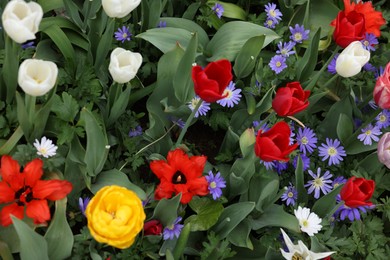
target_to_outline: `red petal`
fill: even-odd
[[[19,219],[23,219],[24,215],[24,206],[19,206],[15,203],[12,204],[7,206],[5,206],[1,211],[0,218],[0,222],[2,226],[7,226],[11,224],[13,224],[12,223],[11,214]]]
[[[9,186],[5,181],[1,181],[0,184],[0,203],[7,203],[12,202],[15,198],[15,191],[9,187]]]
[[[46,223],[51,218],[50,213],[50,211],[48,205],[47,200],[32,200],[31,202],[27,204],[26,211],[26,215],[31,218],[33,219],[35,224]]]
[[[219,88],[219,92],[221,95],[232,79],[231,66],[231,65],[230,61],[226,59],[222,59],[214,62],[209,63],[204,70],[204,71],[209,79],[212,79],[218,82]]]
[[[290,89],[291,88],[283,87],[278,89],[274,98],[272,102],[272,107],[279,116],[286,116],[289,112],[292,102],[292,93]]]
[[[20,172],[20,166],[16,160],[12,159],[12,157],[7,155],[3,155],[1,159],[1,166],[0,173],[2,177],[3,181],[7,182],[11,187],[14,191],[16,191],[20,189],[24,186],[24,178],[22,174]]]
[[[176,171],[176,169],[169,165],[166,161],[162,160],[156,160],[158,161],[153,161],[150,163],[150,167],[153,173],[160,179],[164,178],[168,180],[172,179],[172,178]]]
[[[26,164],[26,166],[23,171],[23,173],[25,176],[25,185],[27,186],[34,187],[34,186],[38,180],[42,177],[43,173],[43,168],[42,170],[43,164],[43,163],[41,159],[34,159],[34,160]]]
[[[39,180],[36,184],[32,189],[34,199],[35,198],[40,199],[57,200],[64,198],[67,194],[71,192],[72,188],[72,184],[69,182],[65,180]]]
[[[155,191],[155,199],[157,200],[161,200],[162,198],[166,198],[168,199],[172,197],[172,196],[175,192],[174,186],[171,182],[167,181],[162,181],[157,187]]]

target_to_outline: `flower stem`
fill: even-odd
[[[185,124],[185,125],[180,133],[180,134],[177,140],[175,145],[176,147],[180,145],[184,136],[196,113],[202,104],[203,102],[203,100],[199,100],[196,106],[192,111],[192,112],[188,118]]]

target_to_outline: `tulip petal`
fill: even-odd
[[[8,203],[13,201],[15,197],[15,192],[5,181],[1,181],[0,184],[0,203]]]
[[[3,155],[1,159],[1,164],[0,173],[3,181],[7,182],[11,187],[14,191],[18,191],[20,189],[24,186],[24,177],[20,172],[20,166],[16,160],[12,159],[12,157],[7,155]]]
[[[41,159],[35,159],[30,162],[26,164],[26,166],[23,171],[23,173],[25,176],[25,185],[27,186],[34,187],[37,181],[42,177],[43,173],[43,163]]]
[[[46,223],[51,218],[49,209],[48,204],[46,200],[33,200],[27,204],[26,211],[26,215],[31,218],[33,219],[35,224]]]
[[[36,182],[36,184],[32,189],[34,198],[41,199],[46,199],[54,201],[55,200],[63,199],[67,194],[71,192],[72,188],[72,184],[69,182],[65,180],[40,180]]]
[[[3,208],[0,213],[0,224],[3,226],[7,226],[11,224],[13,224],[12,223],[11,214],[19,219],[23,219],[24,215],[24,206],[20,206],[15,203],[12,204],[4,207]]]

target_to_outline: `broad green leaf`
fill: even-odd
[[[206,231],[216,223],[224,208],[220,202],[214,201],[208,198],[204,198],[194,197],[189,204],[192,210],[198,214],[194,215],[188,217],[185,221],[185,223],[191,223],[191,231]]]
[[[254,149],[253,145],[256,141],[256,137],[253,128],[247,128],[242,134],[239,139],[240,149],[243,156],[246,157],[253,153],[253,149]]]
[[[353,134],[353,123],[351,119],[346,115],[342,113],[341,113],[338,120],[337,129],[337,133],[338,137],[343,144],[346,144],[347,139]]]
[[[256,108],[256,101],[255,97],[250,93],[247,92],[243,93],[245,97],[245,102],[246,100],[248,114],[251,115],[255,112]]]
[[[103,34],[99,40],[99,42],[97,46],[96,57],[95,55],[94,63],[95,71],[98,73],[101,67],[106,59],[107,55],[110,51],[113,37],[115,24],[115,19],[111,18],[109,18],[105,28],[105,30]]]
[[[51,16],[49,17],[44,17],[41,22],[39,26],[39,30],[42,31],[49,27],[53,25],[57,25],[59,27],[63,29],[66,28],[66,29],[70,29],[75,32],[79,32],[81,36],[82,34],[78,31],[80,31],[79,27],[73,23],[68,19],[64,17],[60,16],[56,16],[56,17]]]
[[[154,211],[153,215],[151,219],[157,219],[161,222],[163,226],[168,226],[173,224],[177,217],[177,211],[180,203],[181,197],[181,193],[170,199],[166,199],[164,198],[160,200],[154,210]]]
[[[49,227],[46,232],[44,237],[46,240],[48,247],[49,259],[66,259],[71,255],[74,241],[73,233],[67,221],[66,207],[67,203],[67,198],[55,201],[56,209],[52,220]]]
[[[86,108],[83,108],[80,116],[85,128],[87,140],[86,150],[84,160],[86,164],[87,169],[89,176],[95,176],[100,173],[103,167],[107,157],[109,148],[105,130],[105,128],[99,125],[97,120],[93,114]]]
[[[182,18],[190,20],[194,20],[194,18],[198,10],[202,3],[200,2],[194,2],[189,5],[186,10],[183,14]]]
[[[49,260],[48,251],[48,246],[46,240],[40,235],[30,228],[27,224],[15,217],[11,216],[15,229],[19,237],[20,241],[20,255],[21,259]]]
[[[195,61],[196,52],[198,44],[198,40],[197,33],[194,33],[188,45],[180,62],[178,66],[179,66],[180,70],[178,70],[173,80],[173,86],[175,95],[178,100],[182,103],[188,102],[194,95],[194,91],[192,79],[191,75],[192,69],[192,65]]]
[[[271,204],[277,199],[279,187],[279,178],[277,174],[266,171],[267,172],[262,172],[253,176],[249,183],[249,187],[248,194],[249,200],[256,202],[256,209],[261,212],[262,212]]]
[[[264,43],[265,38],[264,34],[260,36],[256,36],[251,38],[247,40],[239,52],[235,60],[233,68],[235,75],[239,78],[244,78],[248,76],[253,70],[255,66],[257,58],[261,50]]]
[[[283,206],[273,204],[267,208],[263,214],[259,218],[253,219],[249,218],[253,230],[258,230],[264,227],[283,227],[299,233],[300,229],[298,221],[296,217],[292,215],[287,213],[283,210]]]
[[[136,37],[146,40],[152,44],[164,53],[166,53],[174,49],[177,43],[185,49],[188,45],[190,41],[192,36],[192,32],[188,31],[189,30],[178,28],[166,27],[164,28],[156,28],[147,30],[147,31],[137,35]]]
[[[97,191],[106,186],[112,185],[116,185],[124,187],[130,190],[134,191],[141,200],[145,200],[146,199],[146,195],[144,191],[139,187],[131,182],[128,178],[126,174],[116,169],[112,169],[112,170],[101,172],[97,177],[96,182],[92,184],[91,189],[91,191],[95,194]]]
[[[57,25],[54,24],[42,30],[42,32],[49,36],[50,38],[55,44],[61,52],[67,61],[72,64],[75,60],[75,52],[73,47],[69,39],[62,29]]]
[[[128,105],[130,96],[131,88],[129,85],[128,87],[126,87],[125,91],[121,92],[119,96],[115,101],[113,105],[110,109],[110,112],[109,117],[107,123],[108,126],[112,125],[125,111]]]
[[[5,55],[3,63],[2,73],[6,88],[6,100],[8,104],[12,104],[11,103],[14,98],[17,85],[17,80],[19,64],[19,54],[20,46],[9,37],[5,34]]]
[[[220,28],[208,44],[206,48],[206,54],[209,58],[208,59],[209,61],[213,61],[225,58],[231,61],[235,59],[238,53],[244,45],[247,40],[251,38],[256,36],[260,36],[264,35],[265,39],[262,48],[266,47],[269,43],[276,39],[281,37],[272,30],[256,24],[247,22],[239,21],[233,21],[225,24]]]
[[[65,7],[64,6],[63,0],[49,0],[51,1],[43,0],[37,0],[38,4],[42,7],[44,13],[48,12],[48,11],[57,9]]]
[[[188,238],[191,231],[191,223],[186,223],[180,233],[180,235],[177,242],[175,247],[172,253],[173,257],[173,259],[178,259],[182,258],[182,255],[187,244]]]
[[[321,28],[319,28],[311,40],[311,44],[309,46],[306,50],[304,56],[297,61],[296,65],[297,79],[301,82],[305,81],[310,78],[317,64],[318,54],[319,41],[320,39]]]
[[[4,260],[11,260],[15,259],[13,257],[10,249],[6,243],[0,240],[0,257]]]
[[[319,217],[324,218],[330,214],[334,209],[336,205],[336,197],[340,192],[340,191],[343,186],[344,185],[339,185],[330,192],[319,199],[315,202],[312,208],[312,211],[316,213]]]
[[[246,13],[242,8],[235,4],[231,3],[224,2],[220,1],[214,1],[212,0],[207,2],[207,4],[211,7],[215,5],[215,3],[219,3],[223,8],[224,10],[222,16],[229,18],[237,19],[241,20],[245,20],[246,18]]]
[[[80,12],[79,8],[76,3],[72,0],[63,0],[64,2],[65,8],[68,15],[73,22],[78,25],[79,28],[83,28],[83,22],[80,16]]]
[[[30,137],[33,126],[31,122],[30,121],[29,116],[27,112],[26,106],[21,96],[18,92],[16,92],[17,110],[17,115],[18,121],[25,137],[28,139]]]
[[[225,151],[234,151],[238,148],[239,144],[239,136],[230,128],[232,127],[228,127],[228,129],[223,140],[219,150],[222,152]]]
[[[229,198],[232,198],[238,195],[242,194],[246,192],[248,188],[248,184],[246,182],[243,177],[238,176],[233,172],[231,172],[229,176],[229,183],[230,181],[229,190]]]
[[[20,139],[23,135],[23,131],[20,125],[15,130],[11,137],[9,137],[5,143],[0,146],[0,155],[2,155],[9,154],[19,141]]]
[[[33,125],[33,132],[31,138],[32,139],[36,139],[41,138],[46,127],[48,119],[52,106],[54,100],[54,96],[56,91],[56,86],[48,93],[50,93],[48,99],[42,106],[36,106],[39,108],[36,112],[34,116]]]
[[[224,210],[220,216],[218,221],[216,225],[211,229],[222,239],[227,237],[233,229],[247,217],[247,215],[251,213],[255,206],[255,202],[239,202],[234,204],[233,204],[224,209]]]
[[[300,156],[298,157],[297,166],[295,172],[295,176],[296,186],[298,193],[297,204],[302,203],[306,204],[308,199],[306,188],[304,186],[304,181],[303,164],[302,159]]]
[[[246,219],[245,218],[242,222],[237,225],[227,237],[230,243],[231,243],[236,246],[241,247],[245,247],[250,249],[253,250],[253,245],[249,237],[251,230],[250,222]]]

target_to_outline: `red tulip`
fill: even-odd
[[[376,84],[373,93],[374,99],[377,105],[383,109],[390,109],[390,61],[386,66],[383,74],[377,78]]]
[[[369,201],[371,198],[375,189],[375,182],[372,180],[367,180],[363,178],[351,177],[343,187],[340,193],[341,198],[345,203],[345,205],[351,208],[355,208],[361,206],[371,206],[373,203]]]
[[[277,123],[269,130],[263,133],[261,129],[260,129],[256,138],[255,149],[255,154],[262,160],[268,162],[276,160],[281,161],[289,161],[289,154],[297,148],[298,144],[289,145],[291,131],[289,126],[286,122],[282,121]]]
[[[194,89],[196,94],[203,100],[210,103],[226,97],[222,94],[232,79],[231,64],[229,60],[223,59],[218,61],[209,63],[203,70],[201,66],[194,66],[192,69],[192,79],[194,83]]]
[[[307,108],[309,104],[308,98],[310,95],[310,91],[304,91],[301,86],[299,82],[292,82],[283,87],[279,88],[276,93],[275,97],[272,102],[272,106],[276,113],[280,116],[291,116]]]

